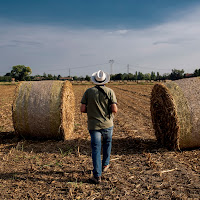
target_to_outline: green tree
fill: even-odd
[[[47,77],[48,80],[53,80],[53,78],[52,74],[48,74]]]
[[[160,80],[161,78],[161,77],[159,73],[160,72],[157,72],[156,79],[156,80]]]
[[[115,76],[111,74],[110,75],[110,80],[114,80]]]
[[[156,80],[156,77],[155,72],[152,71],[151,74],[151,80]]]
[[[200,69],[196,69],[194,72],[194,75],[195,77],[200,76]]]
[[[137,79],[138,80],[144,80],[144,74],[142,72],[138,72]]]
[[[79,79],[80,81],[84,81],[85,80],[83,76],[80,76]]]
[[[115,75],[115,79],[113,80],[122,80],[123,79],[123,75],[120,73]]]
[[[166,80],[169,79],[170,74],[168,73],[164,73],[162,77],[162,80]]]
[[[76,77],[75,75],[73,78],[74,81],[77,81],[78,79],[77,75]]]
[[[91,80],[90,76],[86,75],[85,79],[86,81],[90,81]]]
[[[181,79],[184,77],[184,70],[182,69],[183,70],[172,69],[172,71],[170,75],[170,79],[172,80],[176,80]]]
[[[46,80],[47,76],[45,72],[44,71],[43,76]]]
[[[131,73],[129,73],[128,76],[128,80],[134,80],[134,75]]]
[[[9,76],[0,76],[0,82],[10,82],[11,81],[11,77]]]
[[[134,80],[138,80],[138,72],[136,71],[134,76]]]
[[[28,76],[24,79],[27,81],[31,81],[31,77],[29,76]]]
[[[61,75],[58,75],[57,79],[59,80],[61,77]]]
[[[128,80],[128,74],[126,73],[125,72],[122,76],[122,80]]]
[[[11,76],[11,73],[6,73],[5,76]]]
[[[13,66],[11,72],[11,76],[13,79],[14,77],[16,81],[17,80],[21,81],[25,80],[25,78],[29,76],[32,72],[31,68],[30,67],[26,67],[23,65],[16,65],[18,66]]]
[[[147,80],[151,80],[151,74],[150,73],[146,73],[145,75],[144,73],[144,79]]]

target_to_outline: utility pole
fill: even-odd
[[[129,74],[129,63],[127,66],[127,74]]]
[[[70,76],[70,67],[69,69],[69,78]]]
[[[112,67],[114,62],[114,60],[109,60],[110,66],[110,73],[112,76],[113,71]]]

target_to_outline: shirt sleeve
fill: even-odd
[[[87,101],[88,103],[87,98],[87,90],[83,95],[81,102],[82,104],[86,104],[87,106]]]
[[[111,100],[112,104],[117,104],[117,99],[115,94],[113,90],[111,90]]]

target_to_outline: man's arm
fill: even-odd
[[[111,104],[111,109],[112,113],[117,113],[118,109],[117,104]]]
[[[87,113],[87,109],[86,104],[81,104],[80,111],[83,113]]]

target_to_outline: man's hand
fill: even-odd
[[[117,113],[118,109],[117,104],[111,104],[111,109],[112,113]]]
[[[86,104],[81,104],[80,111],[83,113],[87,113],[87,109]]]

